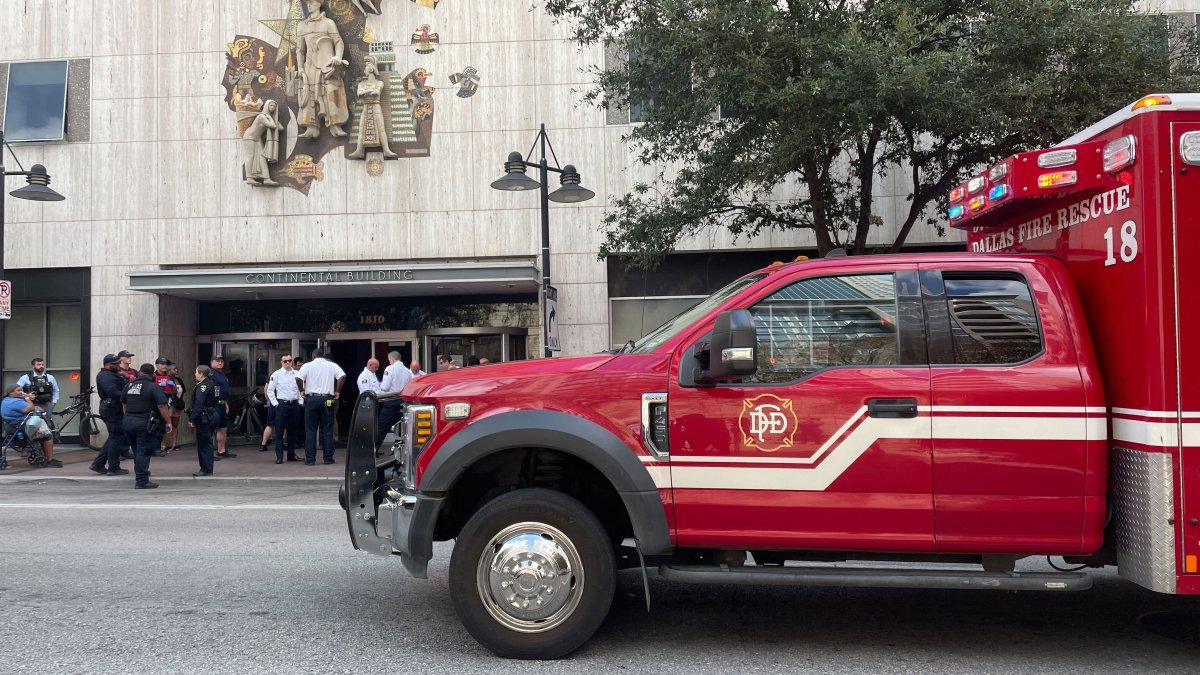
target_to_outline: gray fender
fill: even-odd
[[[514,448],[547,448],[573,455],[592,465],[610,481],[624,502],[642,553],[648,555],[666,554],[672,550],[665,510],[658,489],[646,468],[631,449],[611,432],[590,421],[564,413],[538,410],[528,410],[496,414],[470,424],[456,433],[438,450],[421,479],[420,492],[431,497],[449,491],[460,475],[471,465],[490,454]],[[427,526],[434,526],[431,518]]]

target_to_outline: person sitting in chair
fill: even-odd
[[[29,413],[33,412],[35,408],[35,394],[25,392],[22,386],[18,384],[11,384],[0,406],[0,416],[6,422],[15,426],[20,425]],[[31,441],[41,444],[42,452],[47,460],[45,466],[58,468],[63,466],[62,462],[54,458],[52,432],[43,418],[37,416],[36,429],[30,436]],[[33,426],[32,421],[25,431],[29,434],[29,427]]]

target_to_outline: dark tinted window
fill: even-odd
[[[1023,280],[1012,278],[945,277],[944,281],[949,309],[955,364],[1009,364],[1022,362],[1038,354],[1042,349],[1041,334],[1029,289]]]

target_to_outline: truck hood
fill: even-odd
[[[616,357],[612,354],[597,354],[584,356],[529,360],[460,368],[426,375],[413,380],[402,390],[405,399],[423,399],[435,397],[456,396],[465,397],[486,394],[497,388],[510,385],[519,379],[589,372],[597,369]]]

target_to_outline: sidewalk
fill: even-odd
[[[152,457],[150,469],[153,481],[176,483],[186,481],[265,480],[298,481],[333,484],[344,479],[345,447],[339,447],[335,453],[335,464],[322,464],[320,449],[316,466],[307,466],[300,462],[286,462],[276,465],[274,448],[262,453],[258,445],[230,445],[227,451],[235,453],[238,457],[215,462],[213,477],[192,478],[192,473],[200,470],[194,444],[181,447],[163,457]],[[27,482],[51,479],[63,479],[95,481],[132,481],[133,460],[122,460],[121,467],[132,472],[126,476],[102,476],[91,471],[88,467],[98,453],[85,447],[73,446],[61,446],[55,449],[55,457],[63,461],[63,468],[33,468],[16,451],[8,451],[8,468],[0,472],[0,483]],[[297,456],[303,457],[302,449]]]

